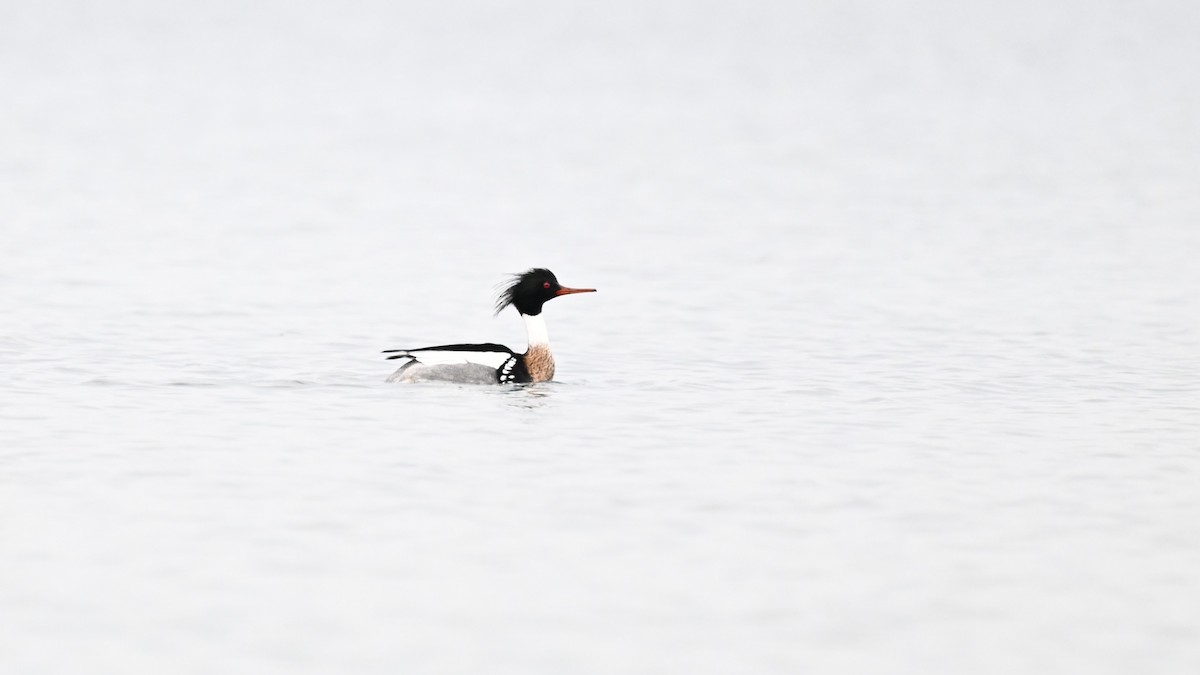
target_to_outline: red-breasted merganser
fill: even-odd
[[[591,288],[569,288],[561,286],[552,272],[543,268],[535,268],[516,276],[500,290],[496,302],[496,314],[512,304],[524,319],[528,335],[528,350],[521,355],[502,345],[493,343],[444,345],[417,349],[396,349],[383,351],[392,355],[388,359],[411,358],[388,378],[386,382],[448,381],[466,383],[495,384],[541,382],[551,380],[555,373],[555,365],[544,320],[541,314],[544,303],[559,296],[596,291]]]

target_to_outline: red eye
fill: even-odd
[[[543,287],[546,289],[552,288],[550,282],[546,281],[548,282],[544,282]]]

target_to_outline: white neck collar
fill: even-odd
[[[528,342],[530,346],[539,345],[549,345],[549,341],[548,334],[545,322],[541,314],[535,315],[521,315],[525,323],[528,337]]]

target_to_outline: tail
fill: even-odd
[[[391,349],[389,350],[384,350],[380,353],[391,354],[393,355],[386,357],[387,360],[391,360],[403,358],[415,358],[410,352],[410,350],[404,349]]]

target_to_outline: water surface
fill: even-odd
[[[1200,357],[1200,192],[1198,11],[1189,3],[1012,3],[798,6],[793,3],[412,5],[313,2],[270,4],[43,3],[10,9],[0,32],[0,233],[0,666],[9,673],[397,673],[1195,672],[1200,666]],[[462,341],[524,342],[516,314],[489,315],[491,286],[527,266],[550,266],[564,284],[600,289],[546,306],[559,381],[519,388],[383,384],[393,367],[378,350]]]

